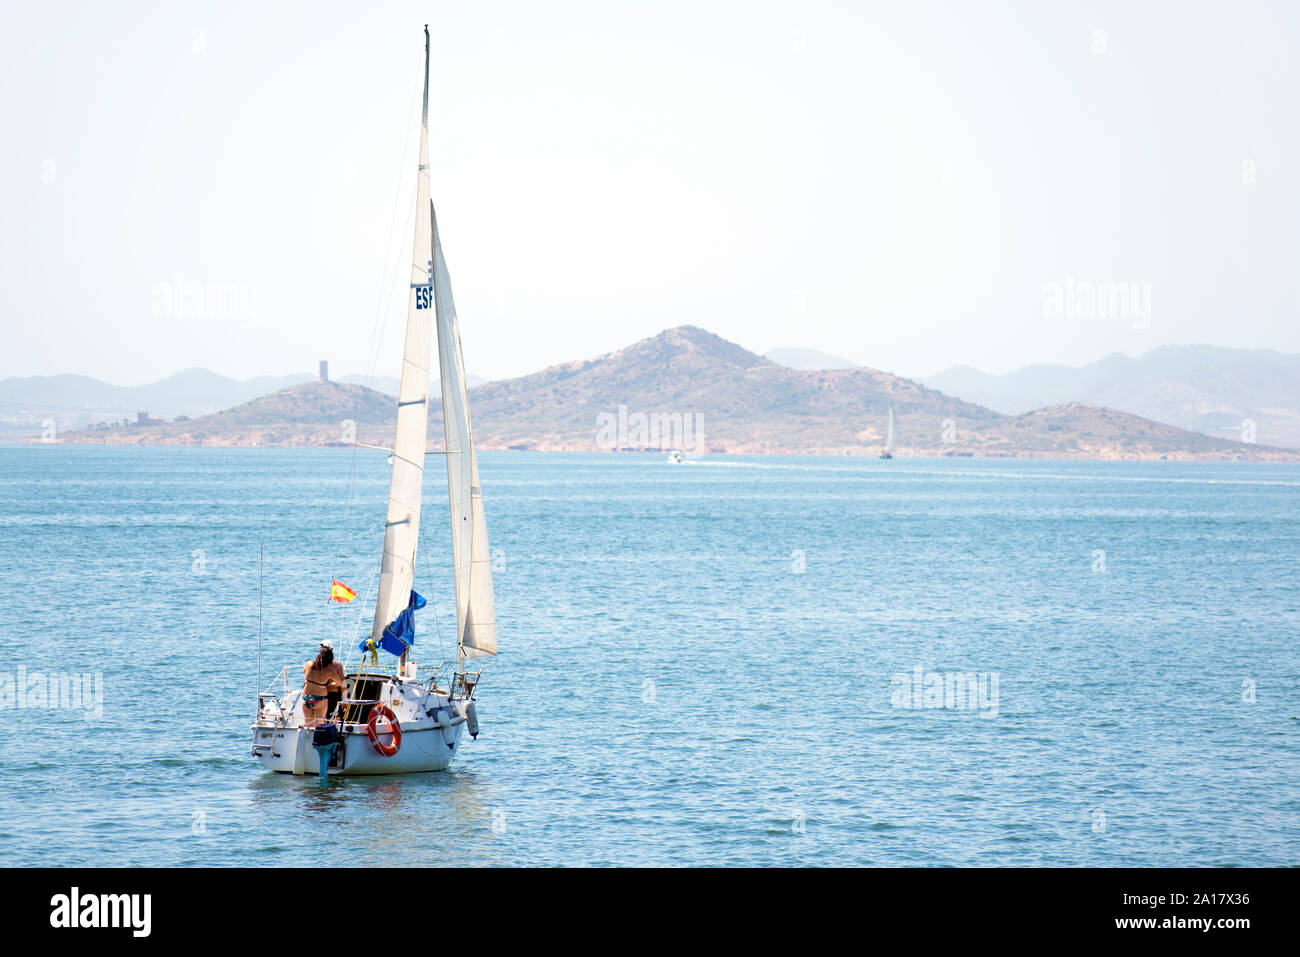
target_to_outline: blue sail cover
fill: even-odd
[[[402,611],[393,622],[386,626],[378,643],[379,647],[399,657],[406,651],[407,647],[414,644],[414,611],[425,607],[426,600],[412,589],[407,608]],[[361,650],[366,650],[368,637],[360,645]]]

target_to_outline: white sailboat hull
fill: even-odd
[[[438,771],[446,769],[452,762],[464,731],[464,720],[460,719],[446,729],[431,727],[416,729],[403,728],[402,748],[394,755],[386,756],[376,751],[364,732],[343,734],[341,766],[328,768],[328,775],[375,775]],[[296,728],[256,729],[253,743],[262,765],[269,770],[296,775],[319,775],[319,755],[312,745],[313,729]]]
[[[364,724],[345,723],[341,728],[339,748],[328,769],[329,775],[375,775],[438,771],[447,768],[458,751],[469,720],[477,721],[472,702],[461,698],[451,699],[444,693],[434,692],[417,682],[394,679],[388,676],[364,675],[361,680],[383,681],[382,703],[393,710],[403,737],[395,755],[383,755],[371,742]],[[319,775],[320,755],[313,745],[314,728],[304,727],[300,691],[289,691],[279,698],[265,695],[252,728],[252,752],[268,770],[297,775]],[[392,744],[393,737],[386,732],[379,735],[381,743]],[[347,676],[349,692],[356,687],[357,675]],[[469,725],[476,733],[477,723]]]

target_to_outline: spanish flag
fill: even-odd
[[[341,604],[345,604],[353,600],[357,596],[355,591],[338,580],[332,580],[329,601],[335,602]]]

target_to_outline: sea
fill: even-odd
[[[267,773],[249,752],[256,693],[305,663],[328,636],[357,663],[381,548],[389,465],[381,450],[78,447],[41,444],[0,448],[0,705],[8,732],[0,737],[0,860],[4,865],[887,866],[1293,866],[1300,858],[1300,465],[708,455],[673,466],[659,455],[481,452],[501,654],[485,660],[477,697],[481,731],[446,772],[327,780]],[[456,635],[444,470],[430,459],[416,587],[430,602],[417,616],[416,659],[428,667],[454,657]],[[359,591],[349,606],[326,603],[333,578]]]

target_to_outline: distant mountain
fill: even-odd
[[[856,368],[862,364],[816,350],[799,348],[781,348],[772,349],[763,357],[774,363],[797,370],[808,371]]]
[[[292,386],[314,381],[316,376],[305,373],[282,376],[261,376],[241,381],[200,368],[191,368],[151,384],[127,387],[112,385],[87,376],[73,375],[13,377],[0,380],[0,439],[40,434],[44,421],[53,419],[59,431],[73,430],[104,422],[135,421],[137,412],[144,411],[155,417],[170,419],[183,415],[191,419],[210,414]],[[396,395],[399,386],[397,377],[377,377],[369,384],[378,391]],[[348,375],[338,380],[345,384],[366,384],[366,376]],[[471,375],[466,377],[471,386],[485,380]],[[432,379],[433,392],[438,391],[438,377]]]
[[[101,412],[106,413],[147,411],[156,416],[201,415],[244,402],[260,395],[315,378],[306,374],[281,377],[263,376],[241,381],[200,368],[191,368],[154,383],[128,387],[112,385],[86,376],[72,375],[13,377],[0,380],[0,410],[10,413],[25,409],[47,412],[70,411],[85,413]]]
[[[576,451],[682,448],[686,451],[877,454],[883,442],[889,406],[894,406],[899,424],[896,454],[1090,458],[1300,459],[1299,453],[1213,438],[1110,409],[1069,402],[1012,417],[944,394],[913,381],[872,369],[801,371],[778,365],[702,329],[685,325],[598,358],[558,365],[524,377],[474,387],[470,396],[478,447]],[[396,400],[356,384],[308,382],[193,421],[61,434],[63,441],[119,443],[328,445],[348,443],[344,422],[355,422],[358,442],[391,446]],[[441,417],[434,402],[428,431],[431,447],[441,447]]]
[[[279,390],[224,411],[192,419],[182,417],[168,423],[114,427],[99,426],[59,436],[64,441],[82,443],[125,444],[291,446],[342,446],[358,442],[391,447],[396,398],[355,384],[312,381]]]
[[[1243,350],[1200,345],[1157,347],[1136,359],[1115,353],[1087,366],[1033,365],[1002,375],[988,374],[967,366],[957,366],[921,381],[932,387],[1011,415],[1066,401],[1103,405],[1187,429],[1227,438],[1241,437],[1244,419],[1255,422],[1257,443],[1300,448],[1300,357],[1267,350]]]

